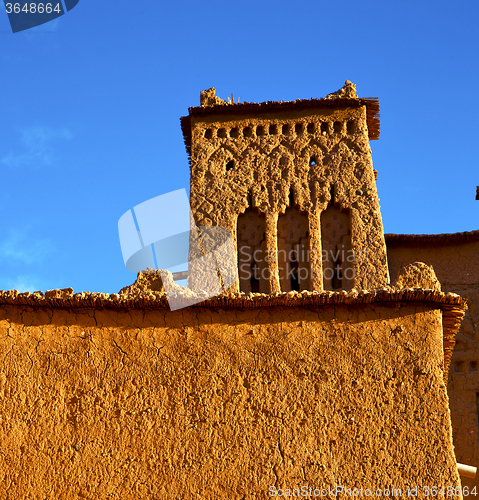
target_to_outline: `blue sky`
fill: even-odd
[[[199,91],[215,86],[219,96],[226,99],[232,93],[243,101],[290,100],[323,96],[340,88],[347,78],[355,83],[360,97],[378,96],[381,107],[381,139],[371,142],[374,167],[379,171],[378,188],[386,233],[435,233],[479,230],[479,201],[475,201],[475,186],[479,184],[479,163],[476,152],[478,123],[479,41],[477,34],[479,7],[477,2],[410,1],[396,2],[374,1],[232,2],[105,2],[82,0],[70,13],[37,28],[12,35],[6,13],[0,10],[0,49],[2,101],[0,120],[0,169],[2,176],[0,251],[0,289],[38,290],[71,287],[76,291],[115,292],[134,281],[135,275],[124,268],[118,236],[118,219],[133,206],[161,194],[189,186],[189,169],[179,121],[189,107],[199,105]]]

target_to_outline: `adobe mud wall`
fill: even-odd
[[[399,270],[403,265],[417,261],[432,265],[444,291],[456,293],[467,299],[468,308],[456,338],[456,345],[453,352],[448,385],[454,440],[458,462],[479,467],[479,418],[478,413],[479,391],[479,231],[469,233],[446,235],[411,236],[405,235],[387,235],[388,257],[391,279],[395,279]],[[479,492],[479,477],[474,480],[462,478],[463,485],[476,486]]]
[[[4,498],[119,499],[247,499],[268,497],[268,488],[325,487],[402,488],[436,485],[455,486],[459,484],[452,441],[447,392],[443,379],[443,327],[441,310],[429,304],[398,302],[387,305],[376,303],[354,306],[312,307],[296,296],[297,307],[267,307],[269,298],[257,298],[264,307],[193,307],[172,312],[161,308],[107,306],[114,300],[105,295],[93,308],[83,298],[73,307],[63,307],[54,299],[40,307],[21,305],[18,297],[0,305],[0,496]]]

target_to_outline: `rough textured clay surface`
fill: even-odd
[[[398,289],[407,288],[414,288],[431,289],[441,291],[441,285],[436,276],[433,267],[421,262],[415,262],[405,266],[400,270],[396,281],[394,287]]]
[[[452,445],[447,393],[443,378],[442,314],[440,309],[396,303],[387,307],[376,305],[348,308],[267,307],[246,309],[192,308],[174,312],[163,310],[67,309],[3,304],[0,308],[1,343],[0,394],[0,497],[5,498],[122,498],[243,499],[266,498],[269,487],[333,486],[399,488],[434,484],[455,486],[459,484]]]
[[[478,412],[479,390],[479,231],[457,235],[421,236],[387,235],[388,259],[392,279],[396,277],[400,267],[416,260],[420,260],[432,266],[442,286],[443,291],[456,293],[467,299],[468,308],[456,338],[456,345],[453,351],[448,386],[457,462],[479,467],[479,417]],[[476,486],[479,493],[479,478],[474,479],[461,478],[462,484],[471,487]]]

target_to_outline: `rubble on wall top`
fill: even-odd
[[[389,286],[371,290],[331,291],[306,291],[298,292],[294,291],[271,294],[235,292],[227,292],[190,307],[236,307],[317,306],[329,306],[344,305],[351,306],[376,303],[405,302],[427,303],[446,309],[454,306],[466,311],[467,307],[465,299],[454,293],[444,293],[435,289],[412,288],[395,289]],[[39,291],[33,293],[14,290],[0,291],[0,304],[24,305],[46,307],[74,307],[81,308],[85,307],[134,308],[168,308],[167,296],[165,292],[154,290],[139,290],[137,294],[133,293],[124,293],[116,294],[83,292],[74,293],[72,287],[67,289],[49,290],[44,293]],[[183,293],[193,292],[185,288]]]
[[[219,105],[220,106],[235,106],[240,105],[239,101],[235,103],[233,99],[228,98],[228,101],[222,99],[216,95],[216,89],[213,87],[200,92],[200,108],[205,108]],[[337,91],[329,94],[324,98],[318,99],[312,98],[311,101],[316,101],[344,99],[350,99],[361,100],[357,95],[356,89],[356,85],[347,79],[343,87]],[[240,104],[273,104],[298,103],[302,102],[306,100],[296,100],[294,101],[283,101],[277,102],[273,101],[269,101],[261,103],[253,103],[245,102]],[[197,110],[197,107],[190,107],[189,110]],[[368,100],[372,98],[364,98]]]
[[[219,105],[228,104],[228,103],[217,96],[216,97],[216,92],[214,87],[211,88],[200,92],[200,100],[201,106],[211,106],[219,104]]]
[[[344,86],[337,91],[330,94],[323,98],[299,99],[292,101],[264,101],[259,103],[251,102],[234,102],[231,98],[226,101],[218,97],[214,87],[200,92],[200,106],[193,106],[188,108],[190,116],[195,116],[217,114],[251,114],[262,112],[282,111],[291,109],[324,108],[337,107],[341,108],[352,107],[357,107],[365,105],[374,112],[373,116],[379,121],[379,103],[377,97],[358,97],[356,91],[356,85],[347,80]],[[376,131],[377,135],[376,139],[379,138],[379,122]]]
[[[342,88],[335,92],[327,95],[326,99],[349,98],[358,98],[356,91],[356,85],[351,82],[352,81],[346,80],[345,84]]]

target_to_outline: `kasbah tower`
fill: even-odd
[[[379,105],[376,99],[357,99],[354,85],[348,82],[342,90],[324,99],[289,102],[247,103],[231,105],[216,97],[214,88],[201,93],[201,107],[190,109],[190,115],[181,121],[188,151],[191,156],[191,207],[198,225],[219,225],[231,230],[238,249],[238,267],[240,278],[235,291],[273,293],[277,292],[370,289],[385,285],[389,282],[386,249],[370,149],[369,140],[379,138]]]
[[[379,104],[376,98],[357,98],[355,85],[347,81],[343,88],[325,98],[289,102],[237,103],[220,99],[212,88],[201,92],[200,106],[190,108],[181,125],[191,166],[191,208],[197,227],[220,226],[231,231],[239,280],[218,295],[188,307],[188,297],[201,295],[202,273],[189,273],[188,289],[176,287],[179,302],[185,297],[185,307],[170,311],[166,289],[174,277],[166,271],[139,272],[136,282],[115,294],[73,293],[72,289],[30,293],[0,291],[0,472],[0,498],[249,499],[288,497],[314,498],[386,495],[395,496],[458,498],[478,495],[477,482],[460,464],[479,465],[478,407],[479,391],[479,231],[440,235],[384,235],[369,141],[379,138]]]

